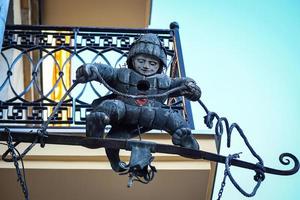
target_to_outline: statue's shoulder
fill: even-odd
[[[164,74],[158,74],[156,75],[157,79],[158,88],[163,89],[168,89],[170,87],[171,83],[171,79],[168,75]]]
[[[101,63],[93,63],[89,64],[86,65],[93,65],[98,67],[99,68],[113,68],[113,67],[107,64]]]
[[[131,72],[132,74],[132,70],[127,68],[120,68],[116,69],[117,71],[117,77],[119,81],[125,83],[129,83]]]

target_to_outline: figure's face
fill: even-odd
[[[135,71],[145,76],[149,76],[153,75],[157,73],[160,67],[160,64],[159,60],[149,56],[141,54],[142,55],[138,55],[133,58],[133,67]]]

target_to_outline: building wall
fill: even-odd
[[[149,26],[150,20],[151,8],[152,0],[125,0],[127,1],[119,0],[87,0],[83,1],[79,0],[43,0],[41,9],[42,24],[50,25],[77,26],[117,27],[140,28],[144,28]]]

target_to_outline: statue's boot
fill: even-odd
[[[105,126],[109,124],[110,119],[109,118],[105,113],[101,112],[92,112],[87,116],[86,123],[86,136],[89,137],[103,138],[104,136],[104,134]]]
[[[172,136],[172,140],[173,144],[181,146],[187,148],[196,149],[194,150],[199,150],[199,148],[200,148],[198,143],[194,136],[192,135],[191,130],[192,129],[186,128],[179,128],[174,132]]]

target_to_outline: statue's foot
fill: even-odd
[[[106,125],[109,124],[109,118],[105,113],[101,112],[93,112],[87,116],[86,123],[86,136],[89,137],[103,138],[104,136],[104,130]]]
[[[199,150],[199,145],[197,141],[192,134],[190,129],[188,128],[180,128],[175,131],[172,136],[172,140],[173,144],[181,146],[187,148],[196,149],[194,150]]]

